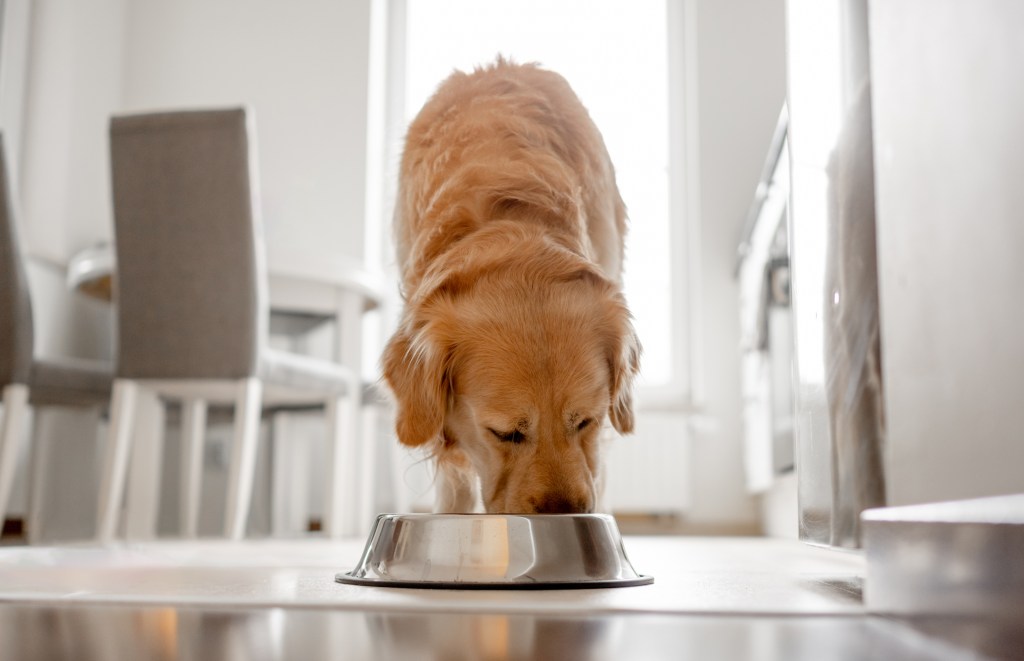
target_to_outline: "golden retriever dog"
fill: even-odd
[[[564,78],[534,65],[519,65],[500,59],[469,74],[457,72],[444,81],[409,127],[403,154],[394,226],[404,302],[402,318],[382,357],[383,375],[396,401],[396,431],[401,444],[426,447],[437,464],[437,511],[507,513],[582,513],[601,508],[602,474],[600,438],[607,421],[622,434],[633,430],[632,384],[639,367],[640,349],[620,286],[627,216],[601,134]]]

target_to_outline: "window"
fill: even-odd
[[[404,11],[404,106],[402,131],[439,83],[455,69],[466,71],[494,60],[498,53],[517,62],[536,62],[565,76],[602,132],[617,173],[618,184],[630,216],[624,277],[626,293],[644,349],[640,393],[669,389],[681,392],[686,364],[686,345],[678,311],[685,301],[685,274],[671,261],[680,244],[674,239],[670,213],[670,84],[667,22],[669,9],[664,0],[486,0],[406,0],[401,4]]]

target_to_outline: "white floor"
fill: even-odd
[[[545,614],[652,613],[776,615],[863,615],[859,592],[865,568],[861,555],[813,548],[794,541],[757,538],[626,537],[625,548],[637,572],[655,576],[654,585],[628,588],[545,591],[471,591],[419,590],[343,585],[334,581],[335,573],[352,569],[362,552],[363,540],[335,542],[308,540],[157,542],[111,546],[11,547],[0,549],[0,601],[18,602],[257,606],[293,606],[356,610],[536,613]]]

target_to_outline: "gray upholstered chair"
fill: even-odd
[[[328,425],[327,485],[323,528],[328,535],[337,536],[342,525],[342,444],[357,442],[343,432],[360,384],[356,373],[336,363],[267,348],[268,311],[263,239],[255,162],[252,117],[243,109],[162,113],[115,117],[110,124],[112,180],[117,264],[116,290],[119,342],[108,451],[102,475],[97,528],[99,540],[110,540],[116,532],[132,433],[132,414],[140,387],[183,402],[182,463],[191,476],[185,479],[184,534],[194,535],[198,509],[200,457],[208,402],[234,404],[234,435],[229,467],[224,534],[236,540],[244,535],[251,499],[261,410],[271,406],[323,405]]]
[[[21,434],[31,413],[30,406],[56,405],[82,407],[104,407],[111,394],[112,366],[103,363],[69,358],[37,358],[34,354],[34,332],[31,301],[18,234],[2,136],[0,136],[0,384],[3,390],[3,408],[0,426],[0,525],[4,520],[13,483]]]

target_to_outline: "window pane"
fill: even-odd
[[[467,71],[493,60],[499,53],[518,62],[536,62],[565,76],[583,102],[602,133],[616,169],[619,187],[631,220],[625,264],[625,290],[644,349],[641,384],[664,385],[680,375],[672,374],[671,309],[674,297],[669,262],[668,169],[668,96],[666,7],[664,0],[408,0],[406,87],[406,116],[410,121],[441,80],[455,69]]]

